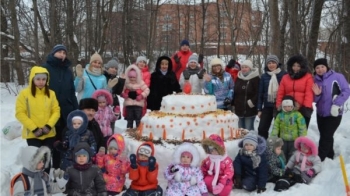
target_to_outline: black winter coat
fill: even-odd
[[[97,151],[98,151],[100,147],[105,146],[104,143],[104,138],[102,132],[98,123],[95,119],[92,119],[92,120],[88,122],[88,126],[87,129],[91,131],[93,133],[94,137],[97,147]]]
[[[111,91],[111,92],[113,99],[113,106],[119,106],[120,104],[118,98],[118,94],[119,96],[122,92],[124,87],[125,81],[125,79],[118,77],[118,83],[114,86],[113,87]],[[105,71],[104,70],[104,75],[106,78],[107,83],[110,79],[113,79],[118,76],[114,76]]]

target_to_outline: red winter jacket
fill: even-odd
[[[175,73],[178,81],[179,81],[181,73],[186,69],[186,65],[187,65],[189,57],[192,55],[192,51],[190,50],[186,51],[179,51],[176,53],[174,55],[171,59],[172,61],[172,66],[173,70]],[[178,66],[175,61],[174,58],[174,57],[177,53],[178,57],[179,59],[180,57],[180,62],[181,66]]]

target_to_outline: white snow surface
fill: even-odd
[[[309,185],[303,184],[297,184],[293,186],[288,190],[283,192],[274,192],[274,183],[267,183],[266,192],[258,194],[255,191],[249,192],[242,190],[232,190],[230,195],[241,196],[255,195],[265,195],[292,196],[296,195],[301,196],[318,195],[316,196],[339,196],[346,195],[345,191],[345,187],[341,170],[339,158],[340,153],[343,156],[346,170],[349,177],[350,173],[350,111],[347,111],[343,116],[342,122],[334,136],[335,142],[334,141],[335,156],[334,160],[326,159],[322,164],[322,170]],[[0,177],[0,195],[9,195],[9,189],[11,177],[21,171],[22,165],[18,156],[22,147],[27,146],[26,141],[20,137],[10,141],[6,139],[2,133],[0,133],[0,155],[1,159],[0,166],[1,170]],[[3,83],[1,83],[0,100],[0,128],[2,129],[6,123],[16,120],[15,115],[15,106],[16,96],[8,91]],[[174,146],[168,145],[164,147],[156,146],[156,155],[157,161],[160,166],[158,178],[160,186],[165,190],[167,183],[163,176],[163,172],[169,161],[167,158],[171,156],[171,150]],[[316,122],[316,116],[314,111],[311,119],[308,131],[308,136],[312,138],[318,146],[319,134]],[[225,145],[231,157],[235,157],[238,150],[237,144],[240,140],[236,140]],[[120,133],[124,133],[126,125],[126,120],[119,120],[116,124],[116,132]],[[131,149],[130,145],[127,144],[130,153],[135,153],[135,149]],[[61,179],[58,181],[63,187],[65,180]],[[12,84],[12,89],[19,89]],[[128,187],[130,183],[129,179],[126,183]],[[63,194],[55,194],[58,196]]]

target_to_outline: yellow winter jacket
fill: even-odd
[[[48,71],[42,67],[34,66],[31,70],[29,80],[29,86],[21,91],[18,96],[16,102],[16,118],[22,123],[23,127],[22,134],[22,138],[26,139],[30,139],[34,138],[42,140],[52,137],[56,135],[55,127],[54,127],[60,116],[60,109],[59,104],[56,98],[55,92],[49,89],[50,97],[45,94],[44,88],[42,89],[36,88],[36,93],[35,98],[31,92],[32,81],[35,75],[39,73],[45,73],[49,76]],[[37,138],[32,132],[37,128],[43,128],[46,124],[51,127],[51,131],[47,134],[41,136]],[[47,85],[49,81],[49,77],[47,78]]]

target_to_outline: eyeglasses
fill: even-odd
[[[138,150],[139,155],[140,154],[150,155],[151,153],[151,151],[147,149],[141,148]]]

